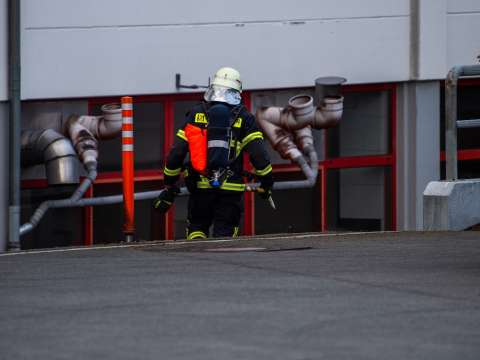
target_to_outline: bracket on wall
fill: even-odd
[[[182,85],[181,82],[181,75],[180,73],[176,73],[175,76],[175,85],[177,90],[182,88],[187,89],[198,89],[202,88],[203,89],[207,89],[210,85],[210,77],[208,80],[208,84],[207,86],[201,85],[191,84],[193,85]]]

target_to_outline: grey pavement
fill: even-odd
[[[0,359],[308,359],[480,359],[480,232],[445,233],[390,233],[335,236],[306,235],[302,237],[257,238],[223,242],[161,243],[134,247],[22,254],[0,257]],[[265,249],[261,251],[232,252],[224,249],[254,247]]]

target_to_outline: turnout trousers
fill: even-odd
[[[196,239],[208,237],[210,228],[213,224],[213,237],[234,237],[238,236],[239,230],[239,226],[243,210],[243,192],[216,190],[197,190],[190,195],[188,203],[187,239]]]

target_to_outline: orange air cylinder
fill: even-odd
[[[204,173],[206,169],[207,163],[207,130],[196,126],[191,124],[187,124],[185,128],[185,135],[188,140],[190,155],[192,166],[196,171],[200,173]]]

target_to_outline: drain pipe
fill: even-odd
[[[81,185],[82,189],[77,189],[76,193],[77,194],[68,199],[49,201],[42,203],[30,220],[29,222],[23,225],[20,230],[20,234],[23,235],[31,231],[38,223],[41,217],[51,208],[66,208],[92,206],[102,206],[123,203],[123,194],[100,197],[88,198],[80,198],[93,181],[95,174],[92,173],[92,176],[85,180]],[[309,188],[313,185],[307,180],[302,181],[284,181],[274,183],[273,189],[278,190],[283,190]],[[165,189],[159,190],[135,193],[134,198],[135,201],[147,200],[151,200],[159,196]],[[178,196],[183,196],[190,195],[186,187],[182,187]],[[258,183],[249,183],[244,185],[254,189],[261,185]]]
[[[54,208],[71,207],[78,206],[77,204],[84,194],[95,180],[97,176],[97,165],[96,161],[85,164],[85,166],[88,172],[87,176],[75,191],[70,198],[66,199],[58,200],[49,200],[45,201],[36,209],[29,222],[26,223],[21,226],[19,234],[23,235],[33,230],[38,224],[45,214],[50,208]]]
[[[10,107],[9,111],[10,123],[10,179],[9,214],[8,247],[15,249],[20,247],[19,235],[20,213],[20,151],[21,113],[21,62],[20,39],[21,32],[20,27],[20,0],[10,0],[8,9],[9,27],[9,89]],[[5,250],[6,244],[1,246],[0,252]]]

